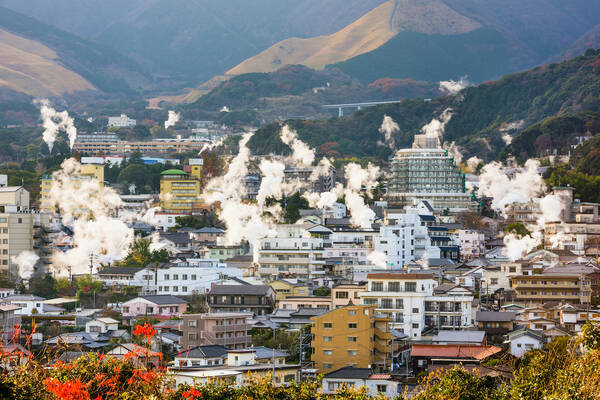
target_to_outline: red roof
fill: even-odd
[[[456,345],[440,345],[418,344],[413,344],[411,350],[411,357],[449,358],[463,358],[481,360],[485,359],[502,351],[500,347],[492,346]]]
[[[377,380],[387,380],[391,379],[391,375],[387,374],[373,374],[369,376],[368,379]]]

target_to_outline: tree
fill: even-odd
[[[126,167],[119,173],[117,181],[124,184],[135,184],[138,190],[142,188],[148,184],[149,176],[147,168],[143,165],[139,164],[131,164]]]
[[[158,126],[153,126],[150,131],[151,133],[152,138],[168,138],[172,137],[171,133],[167,130],[162,127]]]
[[[48,274],[42,277],[34,276],[29,282],[29,292],[36,295],[47,298],[51,298],[56,297],[57,292],[55,286],[56,280],[50,275]]]
[[[512,233],[520,237],[531,236],[531,232],[525,227],[525,225],[519,222],[515,222],[510,224],[505,228],[505,232],[510,233]]]
[[[317,296],[330,296],[331,290],[329,287],[323,286],[322,287],[316,288],[313,292],[314,295]]]
[[[291,224],[296,223],[300,217],[300,209],[307,209],[309,206],[308,201],[297,192],[293,195],[283,200],[285,205],[284,214],[284,221]]]
[[[164,263],[169,261],[169,255],[166,249],[151,251],[150,248],[150,241],[142,238],[136,240],[131,251],[125,259],[119,263],[120,266],[133,267],[145,267],[151,263]]]

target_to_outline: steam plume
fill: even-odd
[[[17,256],[11,257],[12,262],[16,264],[18,268],[18,275],[21,279],[26,280],[30,280],[33,275],[34,271],[34,267],[39,259],[38,255],[31,251],[23,251]]]
[[[34,101],[35,105],[40,106],[40,113],[43,123],[44,130],[43,137],[44,142],[48,145],[49,151],[51,153],[58,134],[61,130],[65,132],[69,139],[70,148],[72,148],[75,142],[77,135],[77,130],[74,124],[73,118],[70,117],[67,111],[58,112],[50,106],[49,100],[44,99]]]
[[[447,80],[449,81],[439,81],[439,90],[447,93],[451,95],[456,95],[465,88],[469,86],[469,83],[466,77],[462,77],[459,81]]]
[[[172,126],[173,126],[179,122],[181,115],[181,114],[171,110],[169,111],[168,112],[168,118],[164,123],[164,128],[167,129]]]
[[[399,131],[400,129],[398,125],[391,117],[385,115],[381,126],[378,131],[383,134],[385,139],[385,143],[378,142],[381,144],[387,145],[392,151],[395,149],[395,141],[393,137],[394,133]]]

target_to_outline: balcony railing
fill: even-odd
[[[233,325],[217,325],[213,327],[213,331],[221,333],[222,332],[234,332],[247,331],[251,329],[251,326],[247,324],[235,324]]]

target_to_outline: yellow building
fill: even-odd
[[[374,368],[382,371],[391,365],[392,336],[388,328],[390,318],[375,316],[375,307],[371,305],[352,305],[338,308],[316,317],[312,317],[313,325],[310,330],[313,336],[312,345],[312,354],[311,359],[319,373],[327,373],[349,365],[359,368]],[[395,342],[394,346],[397,350],[400,344]]]
[[[89,164],[81,164],[81,172],[79,178],[83,180],[88,179],[96,179],[99,183],[100,187],[104,187],[104,164],[89,163]],[[55,212],[56,210],[52,209],[50,202],[50,198],[49,194],[52,186],[53,179],[51,175],[44,175],[41,179],[40,204],[40,210],[44,212]]]
[[[548,302],[561,302],[575,304],[587,304],[591,302],[591,295],[592,291],[591,280],[583,274],[574,274],[558,273],[548,274],[547,273],[536,275],[523,275],[512,278],[512,284],[516,293],[515,302],[519,304],[529,305],[542,304]]]
[[[309,296],[309,287],[305,284],[300,284],[280,279],[282,280],[274,280],[268,284],[272,287],[276,294],[276,301],[278,302],[289,297]]]
[[[188,172],[177,169],[169,169],[161,173],[160,190],[161,207],[163,211],[170,212],[190,212],[194,209],[194,204],[200,202],[202,170],[202,159],[189,159],[189,165],[184,167]]]

